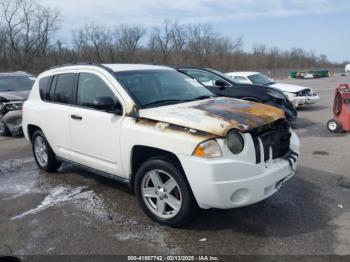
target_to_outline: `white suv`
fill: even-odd
[[[259,202],[275,193],[283,183],[294,175],[299,151],[299,140],[284,119],[284,113],[279,109],[266,105],[223,97],[217,98],[206,88],[194,80],[168,67],[145,65],[77,65],[54,68],[41,74],[36,81],[28,99],[24,105],[23,120],[23,128],[26,139],[32,143],[34,157],[39,167],[49,172],[55,172],[63,160],[89,169],[97,173],[129,184],[134,190],[141,206],[147,215],[160,223],[172,226],[180,226],[189,220],[197,208],[220,208],[225,209],[239,207]]]

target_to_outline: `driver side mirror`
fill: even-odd
[[[92,107],[99,110],[103,110],[107,112],[116,113],[114,114],[121,115],[122,113],[122,107],[120,103],[111,97],[109,96],[105,96],[101,97],[98,97],[92,102],[91,107]]]

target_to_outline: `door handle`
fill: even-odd
[[[82,120],[83,119],[82,116],[78,115],[71,115],[71,118],[75,120]]]

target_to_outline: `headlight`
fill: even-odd
[[[22,109],[23,105],[23,104],[22,100],[21,102],[12,102],[4,103],[4,105],[8,111],[13,111]]]
[[[296,94],[294,93],[288,92],[284,92],[284,96],[285,95],[288,97],[296,97]]]
[[[228,132],[227,137],[227,145],[230,150],[233,154],[238,154],[243,151],[244,145],[244,141],[242,135],[238,132],[234,130],[232,130]]]
[[[283,99],[283,100],[287,98],[282,94],[276,91],[268,91],[267,93],[274,98],[279,99]]]
[[[201,143],[197,146],[193,153],[194,156],[202,157],[207,158],[211,158],[220,157],[222,156],[222,152],[220,148],[220,147],[216,141],[217,140],[212,139]]]

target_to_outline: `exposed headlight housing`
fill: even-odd
[[[9,111],[12,111],[21,110],[23,106],[23,101],[17,101],[19,102],[15,101],[17,102],[10,102],[4,103],[5,108]]]
[[[227,139],[227,145],[230,150],[233,154],[237,154],[241,153],[244,147],[244,140],[241,134],[238,132],[234,130],[230,130],[227,135],[226,141]]]
[[[215,139],[213,139],[211,140],[205,141],[199,144],[196,148],[193,153],[194,156],[206,158],[213,158],[220,157],[222,156],[222,152],[219,145]]]

